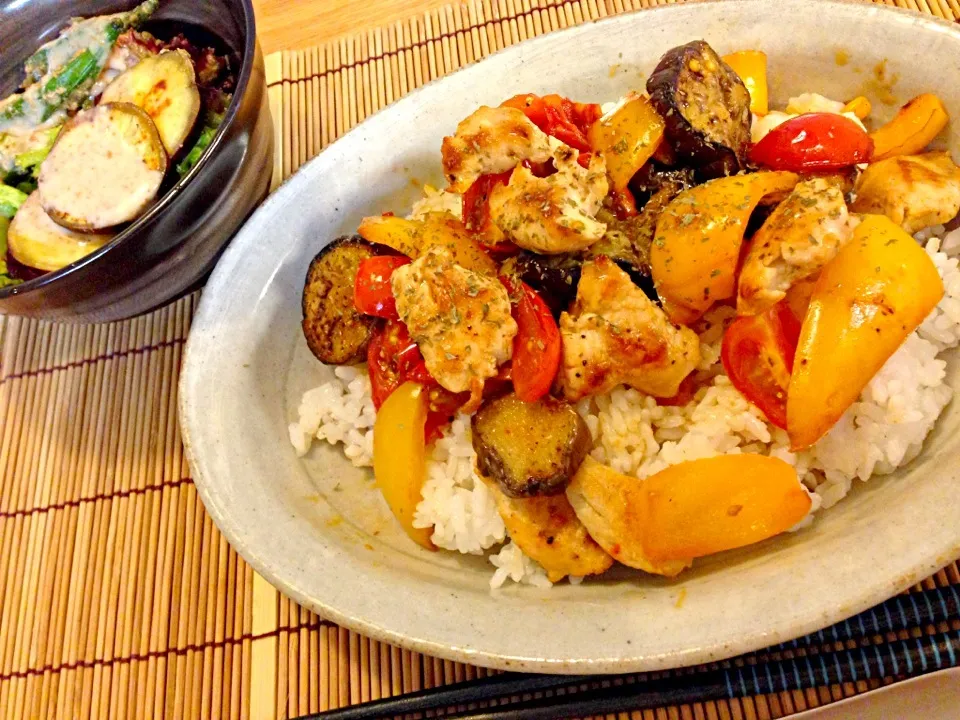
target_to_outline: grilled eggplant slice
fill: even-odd
[[[630,183],[629,188],[635,198],[637,207],[641,208],[659,191],[666,186],[678,188],[677,192],[690,188],[697,184],[693,168],[677,167],[668,167],[657,162],[651,161],[646,164],[635,174]]]
[[[584,420],[570,404],[548,397],[534,403],[523,402],[512,393],[489,402],[472,419],[472,441],[480,473],[496,481],[505,494],[515,498],[554,495],[563,492],[591,448],[592,438]]]
[[[108,234],[78,233],[56,224],[43,209],[38,191],[34,191],[20,207],[9,226],[7,238],[8,250],[16,261],[29,267],[45,271],[58,270],[80,259],[106,244],[113,236]]]
[[[511,262],[512,268],[504,267],[508,273],[513,272],[522,280],[538,292],[556,316],[568,307],[575,297],[582,264],[582,260],[574,254],[550,255],[541,255],[523,250]]]
[[[376,247],[358,236],[344,236],[332,242],[318,253],[309,266],[302,297],[302,328],[310,350],[322,363],[339,365],[352,363],[363,359],[377,322],[376,318],[361,314],[354,305],[354,289],[358,267],[362,261],[377,254]]]
[[[143,110],[129,103],[107,103],[82,111],[65,125],[51,151],[41,166],[38,182],[40,197],[44,209],[55,222],[67,228],[83,232],[90,232],[111,228],[134,219],[144,212],[157,195],[163,180],[167,165],[167,156],[153,122]]]
[[[172,157],[178,152],[191,132],[201,108],[201,101],[191,58],[186,51],[178,49],[145,58],[118,76],[102,93],[101,103],[128,102],[142,108],[154,122],[168,155]]]
[[[670,50],[662,58],[647,82],[646,87],[654,106],[666,122],[665,134],[679,162],[697,168],[702,178],[710,178],[737,173],[745,164],[750,138],[751,117],[749,92],[740,78],[705,41],[699,40]]]

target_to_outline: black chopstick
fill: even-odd
[[[304,717],[302,720],[363,720],[428,711],[489,701],[500,698],[546,692],[561,688],[574,689],[579,686],[601,682],[606,678],[594,675],[565,676],[507,673],[478,680],[450,685]],[[859,615],[820,631],[771,648],[764,652],[809,648],[935,624],[960,617],[960,586],[954,585],[897,596]],[[713,689],[708,673],[701,672],[667,680],[656,680],[656,689],[640,675],[610,676],[606,681],[624,682],[635,691],[629,695],[629,703],[645,702],[638,685],[657,698],[655,705],[668,704],[663,694],[669,683],[678,682],[675,693],[693,692],[698,700],[718,699],[709,696]],[[568,696],[568,702],[578,702],[586,696],[586,692]],[[614,695],[608,692],[603,698],[615,703]],[[773,667],[775,663],[764,663],[753,667]],[[691,682],[696,677],[702,685]],[[954,646],[950,645],[945,650],[953,650]]]
[[[555,720],[680,705],[706,701],[728,700],[751,696],[806,689],[874,678],[916,676],[957,666],[960,659],[960,632],[952,632],[833,653],[808,654],[803,657],[759,664],[748,664],[650,682],[625,683],[560,697],[555,696],[468,713],[442,715],[450,720]]]
[[[390,698],[365,703],[313,715],[304,716],[294,720],[311,720],[318,717],[327,720],[363,720],[422,712],[433,709],[488,701],[495,698],[521,695],[533,692],[529,687],[536,684],[536,692],[585,683],[598,680],[596,675],[567,676],[559,675],[534,675],[523,673],[505,673],[480,679],[447,685]]]

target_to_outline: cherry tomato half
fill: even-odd
[[[783,170],[796,172],[837,170],[870,161],[873,153],[873,141],[861,127],[851,120],[841,115],[829,113],[811,113],[792,118],[774,128],[751,149],[750,158],[756,164],[776,170]]]
[[[727,329],[722,340],[721,361],[734,387],[765,414],[771,423],[781,428],[786,429],[786,410],[787,392],[800,333],[800,323],[793,314],[786,302],[781,302],[762,315],[738,317]]]
[[[411,339],[405,324],[398,320],[388,320],[374,335],[368,347],[367,359],[374,406],[378,410],[393,391],[406,381],[416,382],[424,387],[428,395],[428,414],[425,427],[425,437],[427,444],[440,437],[443,429],[469,397],[469,393],[452,393],[441,387],[429,372],[415,342]]]
[[[398,319],[396,304],[392,289],[391,278],[394,270],[411,262],[408,257],[393,255],[369,257],[360,263],[355,280],[354,303],[358,311],[365,314],[390,319]]]
[[[506,277],[501,278],[513,302],[513,314],[518,326],[518,332],[514,339],[511,375],[516,396],[526,402],[535,402],[549,392],[559,368],[561,356],[561,335],[549,307],[536,291],[521,281]]]
[[[479,177],[467,190],[462,197],[463,221],[468,230],[479,233],[485,233],[492,223],[489,212],[489,197],[494,188],[500,185],[507,185],[513,170],[498,174],[486,174]]]
[[[589,152],[591,147],[587,137],[587,130],[602,114],[599,105],[590,103],[576,103],[559,95],[553,94],[542,97],[527,93],[515,96],[501,104],[505,107],[514,107],[524,112],[530,120],[544,132],[555,137],[571,147],[583,152]]]

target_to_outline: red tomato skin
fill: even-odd
[[[409,257],[395,255],[383,255],[368,258],[360,263],[355,280],[354,297],[354,304],[358,311],[365,314],[388,319],[398,319],[395,299],[392,292],[391,275],[397,268],[410,263]]]
[[[443,429],[461,406],[469,399],[469,393],[452,393],[441,387],[427,369],[418,347],[410,337],[405,324],[397,320],[389,320],[374,335],[368,347],[368,368],[374,405],[377,411],[393,391],[405,382],[418,382],[428,391],[428,412],[425,428],[426,443],[430,443],[440,437]]]
[[[518,108],[525,113],[530,120],[544,132],[555,137],[571,147],[583,152],[589,152],[591,147],[587,138],[587,130],[602,115],[599,104],[585,103],[575,103],[568,99],[558,95],[552,94],[541,97],[528,93],[515,96],[503,102],[501,106]]]
[[[777,126],[752,147],[749,157],[753,163],[775,170],[783,170],[797,172],[839,170],[860,163],[869,162],[873,154],[873,142],[867,133],[849,118],[830,113],[811,113],[792,118]]]
[[[467,229],[473,232],[483,232],[491,222],[489,211],[489,197],[494,188],[500,185],[507,185],[513,170],[498,174],[489,174],[480,176],[467,190],[462,197],[462,210],[463,222]]]
[[[763,412],[771,423],[786,430],[786,408],[787,390],[800,333],[800,323],[785,302],[781,302],[762,315],[739,317],[729,326],[724,334],[721,351],[721,361],[726,372],[735,388]]]
[[[526,402],[535,402],[548,394],[559,369],[562,347],[560,332],[547,304],[537,292],[521,281],[502,276],[501,280],[507,289],[513,303],[513,314],[518,326],[518,332],[514,339],[511,374],[515,393],[518,398]]]

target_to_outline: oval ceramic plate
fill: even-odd
[[[522,43],[415,92],[360,125],[303,168],[265,203],[231,244],[207,286],[190,335],[181,387],[180,409],[184,440],[199,492],[214,520],[242,557],[283,592],[327,618],[371,636],[442,657],[507,669],[581,673],[649,670],[715,660],[799,636],[867,608],[928,575],[960,554],[960,505],[957,501],[960,410],[950,406],[918,459],[902,472],[864,484],[804,531],[745,550],[698,561],[694,570],[671,582],[624,570],[577,587],[562,583],[549,591],[515,586],[491,593],[487,585],[493,567],[483,558],[422,551],[402,535],[366,472],[354,469],[336,448],[317,447],[303,460],[296,458],[286,433],[302,392],[330,375],[310,356],[300,331],[300,293],[309,259],[334,236],[353,232],[362,216],[392,210],[404,213],[415,196],[411,179],[441,185],[439,141],[480,104],[496,104],[519,91],[558,92],[584,101],[609,101],[642,84],[660,56],[672,46],[704,37],[722,53],[749,47],[767,51],[774,102],[807,90],[845,99],[864,93],[877,99],[874,67],[884,61],[899,99],[924,91],[939,92],[954,117],[960,116],[960,31],[948,24],[860,3],[800,0],[730,0],[667,7],[588,24]],[[952,366],[948,378],[957,387],[957,373]]]

